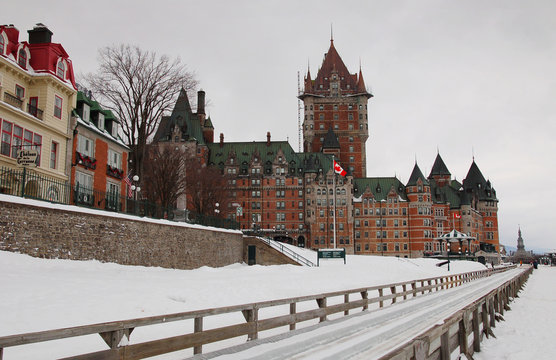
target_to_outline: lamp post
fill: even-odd
[[[141,191],[140,185],[139,187],[138,185],[139,177],[138,175],[134,175],[132,179],[133,180],[133,184],[131,186],[131,190],[133,191],[134,195],[134,199],[136,202],[137,198],[137,193]]]

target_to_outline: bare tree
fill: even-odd
[[[186,181],[187,201],[188,209],[204,215],[221,217],[225,217],[230,199],[227,187],[227,179],[218,168],[204,165],[197,159],[190,159],[186,161]]]
[[[145,156],[145,146],[156,130],[163,114],[170,110],[179,91],[183,88],[187,91],[194,91],[198,84],[193,73],[188,71],[186,67],[179,58],[173,60],[166,56],[157,56],[155,52],[145,51],[138,46],[122,45],[104,47],[99,50],[99,68],[97,72],[88,74],[85,78],[88,85],[103,106],[112,110],[121,121],[124,140],[131,149],[130,157],[132,170],[142,178],[143,174],[143,160]]]
[[[168,208],[174,208],[179,197],[185,194],[186,189],[185,166],[185,155],[179,151],[175,151],[167,147],[161,147],[154,145],[148,145],[147,148],[143,171],[143,184],[144,192],[149,199],[156,202],[162,206]]]

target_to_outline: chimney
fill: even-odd
[[[220,133],[220,146],[222,149],[224,142],[224,134],[222,133]]]
[[[28,30],[29,38],[29,44],[51,43],[52,36],[53,34],[44,24],[40,23],[38,23],[32,30]]]
[[[16,45],[19,41],[19,30],[12,24],[8,24],[10,25],[4,25],[4,32],[6,33],[9,42],[16,43]]]
[[[269,132],[267,132],[267,146],[270,146],[271,142],[271,133]]]
[[[198,91],[198,99],[197,110],[197,114],[205,114],[205,93],[203,90],[199,90],[201,91]]]

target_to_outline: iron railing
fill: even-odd
[[[134,199],[118,192],[107,192],[96,190],[78,183],[74,185],[67,181],[63,181],[49,177],[27,168],[17,169],[0,167],[0,193],[69,205],[73,205],[158,219],[162,219],[230,229],[239,229],[239,225],[236,221],[199,214],[190,211],[161,206],[151,201],[144,199]]]

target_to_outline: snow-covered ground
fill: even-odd
[[[504,312],[504,321],[498,322],[493,330],[497,339],[490,338],[481,344],[481,352],[474,355],[474,360],[512,360],[535,359],[543,360],[556,359],[556,343],[555,339],[556,325],[556,267],[550,267],[540,266],[530,277],[519,297],[510,303],[511,311]]]
[[[111,321],[216,307],[362,287],[447,274],[446,267],[436,267],[437,260],[427,259],[409,259],[363,256],[348,256],[346,265],[340,260],[321,260],[321,267],[314,268],[289,265],[267,266],[236,264],[220,268],[205,267],[193,270],[178,270],[109,264],[92,261],[46,260],[7,252],[0,252],[0,336]],[[4,349],[5,360],[17,359],[53,358],[100,350],[108,348],[97,334],[84,337]],[[150,340],[154,337],[171,336],[180,322],[136,329],[131,336],[131,343]],[[483,265],[471,262],[452,262],[451,273],[484,269]],[[537,314],[544,309],[541,305],[554,305],[554,296],[551,303],[541,294],[535,295],[536,307],[532,313]],[[544,281],[551,281],[543,286],[553,286],[555,277],[548,280],[539,279],[539,289]],[[494,333],[501,336],[502,325],[498,325]],[[530,302],[524,292],[519,301]],[[305,252],[304,257],[315,256],[310,252]],[[549,272],[553,269],[542,269],[538,273]],[[509,323],[511,311],[505,316]]]

